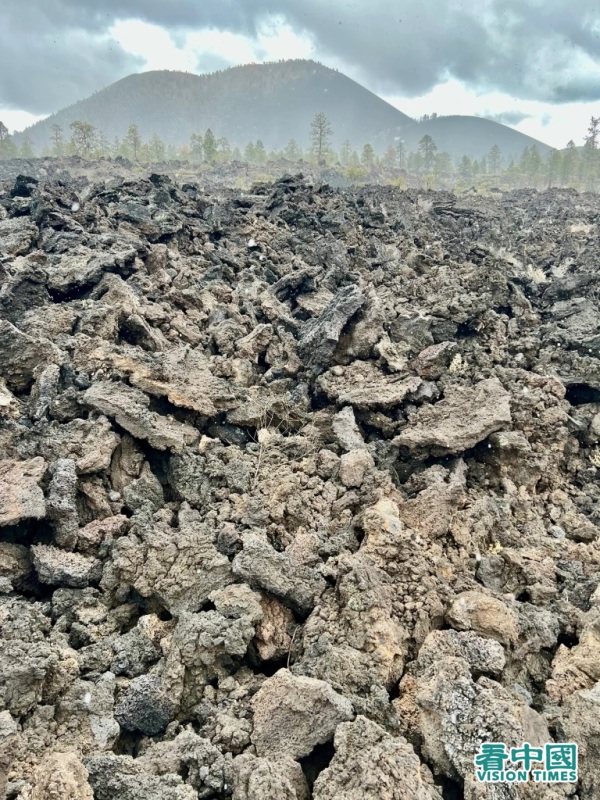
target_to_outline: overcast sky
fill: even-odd
[[[11,130],[19,129],[133,72],[155,69],[173,69],[199,73],[245,63],[286,58],[311,58],[341,70],[413,117],[432,112],[474,114],[494,118],[557,147],[564,147],[571,137],[580,145],[591,115],[600,116],[600,5],[597,0],[309,0],[43,0],[0,0],[0,117]]]

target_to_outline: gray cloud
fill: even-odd
[[[103,37],[115,20],[135,18],[164,26],[174,34],[209,26],[254,36],[264,21],[281,14],[298,30],[309,32],[317,44],[317,59],[346,65],[351,74],[380,92],[418,96],[451,75],[482,91],[501,90],[523,99],[534,99],[558,104],[570,101],[600,99],[600,13],[596,0],[581,0],[567,5],[561,0],[483,0],[478,5],[469,0],[449,0],[445,3],[416,3],[412,0],[372,0],[368,3],[345,0],[220,0],[216,3],[205,0],[108,0],[101,4],[93,0],[2,0],[0,15],[0,98],[5,103],[36,112],[54,110],[58,97],[62,106],[140,67],[114,42],[112,52]],[[597,74],[590,74],[589,59],[599,67]]]
[[[562,103],[578,101],[597,101],[600,97],[600,72],[595,75],[581,75],[577,76],[569,83],[555,85],[552,89],[552,95],[551,102],[558,103]]]
[[[514,110],[509,110],[493,114],[485,114],[487,118],[497,122],[511,126],[518,125],[526,119],[532,118],[532,115]]]
[[[139,70],[143,62],[123,50],[118,43],[102,34],[100,30],[96,32],[83,28],[80,24],[60,29],[54,17],[49,23],[45,17],[49,4],[59,5],[56,0],[41,4],[39,17],[32,13],[32,4],[21,3],[25,11],[13,14],[7,13],[17,3],[8,0],[8,6],[0,7],[0,103],[5,107],[22,109],[37,114],[53,112],[82,98],[129,73]]]

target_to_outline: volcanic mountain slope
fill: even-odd
[[[600,797],[600,542],[600,350],[598,196],[565,191],[508,193],[495,200],[378,187],[339,192],[292,176],[245,191],[208,191],[161,176],[71,184],[64,172],[58,182],[39,184],[26,176],[0,186],[0,797],[44,800],[64,785],[71,800],[338,800],[351,797],[367,800],[512,800],[512,788],[475,782],[474,757],[483,742],[540,746],[553,741],[579,744],[580,784],[530,784],[518,795],[533,800]]]
[[[245,146],[249,140],[261,139],[267,148],[282,148],[294,137],[303,147],[309,144],[310,123],[317,112],[325,112],[333,128],[332,144],[337,148],[347,139],[358,149],[368,141],[381,151],[404,137],[416,151],[420,137],[433,131],[440,137],[439,148],[457,156],[468,154],[480,157],[496,143],[507,153],[517,155],[535,141],[505,126],[471,117],[451,117],[452,122],[418,123],[345,75],[312,61],[297,60],[268,64],[252,64],[202,76],[182,72],[159,71],[134,74],[28,128],[26,133],[36,148],[49,145],[52,124],[59,124],[67,131],[71,122],[78,119],[92,123],[110,139],[123,136],[130,123],[136,123],[146,141],[156,132],[167,144],[187,145],[193,132],[204,132],[209,126],[217,137],[227,137],[233,145]],[[547,147],[539,142],[541,151]]]
[[[168,143],[177,145],[188,144],[192,132],[203,132],[210,127],[217,137],[226,136],[233,145],[244,146],[248,141],[260,138],[268,148],[283,148],[292,137],[307,145],[311,121],[319,111],[326,112],[334,131],[333,143],[337,147],[347,138],[357,143],[383,141],[382,137],[392,138],[402,126],[412,122],[410,118],[343,74],[311,61],[298,60],[269,64],[247,65],[212,74],[199,76],[183,72],[155,71],[131,75],[84,100],[35,125],[27,131],[34,145],[46,144],[50,140],[51,125],[57,123],[66,128],[75,118],[88,121],[100,129],[110,138],[123,135],[130,123],[138,124],[142,136],[149,139],[155,132]]]
[[[553,148],[537,140],[500,123],[480,117],[452,115],[422,121],[406,127],[400,134],[407,151],[417,151],[421,139],[426,133],[432,137],[440,151],[445,151],[456,157],[467,156],[479,159],[487,155],[494,144],[499,147],[506,167],[511,159],[518,160],[525,148],[536,146],[543,157]]]

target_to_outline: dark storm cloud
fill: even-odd
[[[559,103],[570,102],[574,100],[585,101],[597,101],[600,97],[600,75],[583,75],[575,77],[570,83],[565,85],[557,84],[552,90],[552,102]]]
[[[104,35],[101,29],[89,31],[86,19],[66,18],[64,26],[60,24],[65,10],[56,0],[18,4],[15,0],[0,0],[0,106],[21,109],[37,114],[53,112],[82,98],[123,76],[140,69],[144,62],[127,53],[113,40]]]
[[[53,110],[60,95],[62,105],[136,69],[138,64],[115,44],[110,52],[102,38],[116,20],[136,18],[163,26],[174,34],[209,26],[254,36],[264,22],[282,15],[297,31],[310,33],[316,44],[315,57],[344,64],[372,88],[382,92],[415,96],[426,92],[450,75],[481,91],[503,91],[518,97],[555,103],[600,99],[600,14],[595,0],[581,0],[566,5],[563,0],[441,0],[417,3],[412,0],[291,0],[176,0],[106,0],[2,0],[0,7],[0,101],[34,111]],[[67,84],[59,90],[59,81]]]

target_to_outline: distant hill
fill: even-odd
[[[102,130],[110,139],[124,134],[131,123],[137,123],[144,140],[156,133],[168,144],[181,145],[188,143],[192,133],[204,132],[209,126],[217,138],[225,135],[234,147],[261,138],[267,148],[283,148],[292,137],[305,147],[308,143],[311,119],[322,110],[333,124],[333,145],[339,147],[344,139],[349,139],[356,145],[393,138],[401,128],[413,120],[343,74],[312,61],[295,60],[285,62],[242,66],[206,75],[169,71],[153,71],[131,75],[28,128],[27,134],[36,148],[50,142],[51,124],[61,124],[66,132],[70,123],[79,119],[90,123]]]
[[[480,158],[487,155],[494,145],[498,145],[505,159],[519,158],[526,147],[536,146],[543,156],[553,148],[537,140],[500,123],[480,117],[452,115],[434,118],[410,125],[402,131],[401,138],[404,142],[407,151],[417,151],[419,140],[428,133],[434,140],[440,151],[446,151],[456,158],[466,154],[473,158]]]
[[[508,157],[520,155],[524,147],[536,143],[542,152],[547,146],[499,123],[475,117],[442,117],[418,123],[345,75],[313,61],[292,60],[275,63],[251,64],[201,76],[175,71],[154,71],[131,75],[39,122],[15,137],[17,143],[26,134],[37,151],[49,144],[52,124],[60,124],[68,137],[70,123],[76,120],[86,121],[98,128],[110,139],[123,136],[131,123],[137,124],[144,140],[156,133],[168,144],[181,145],[188,144],[192,133],[202,133],[210,127],[217,138],[226,137],[233,146],[244,146],[251,140],[262,139],[267,149],[282,148],[294,137],[303,148],[309,144],[310,123],[317,112],[324,111],[333,127],[332,143],[336,149],[347,138],[357,150],[368,141],[380,151],[403,138],[409,150],[416,150],[421,137],[428,132],[440,148],[454,155],[483,156],[496,143]]]

